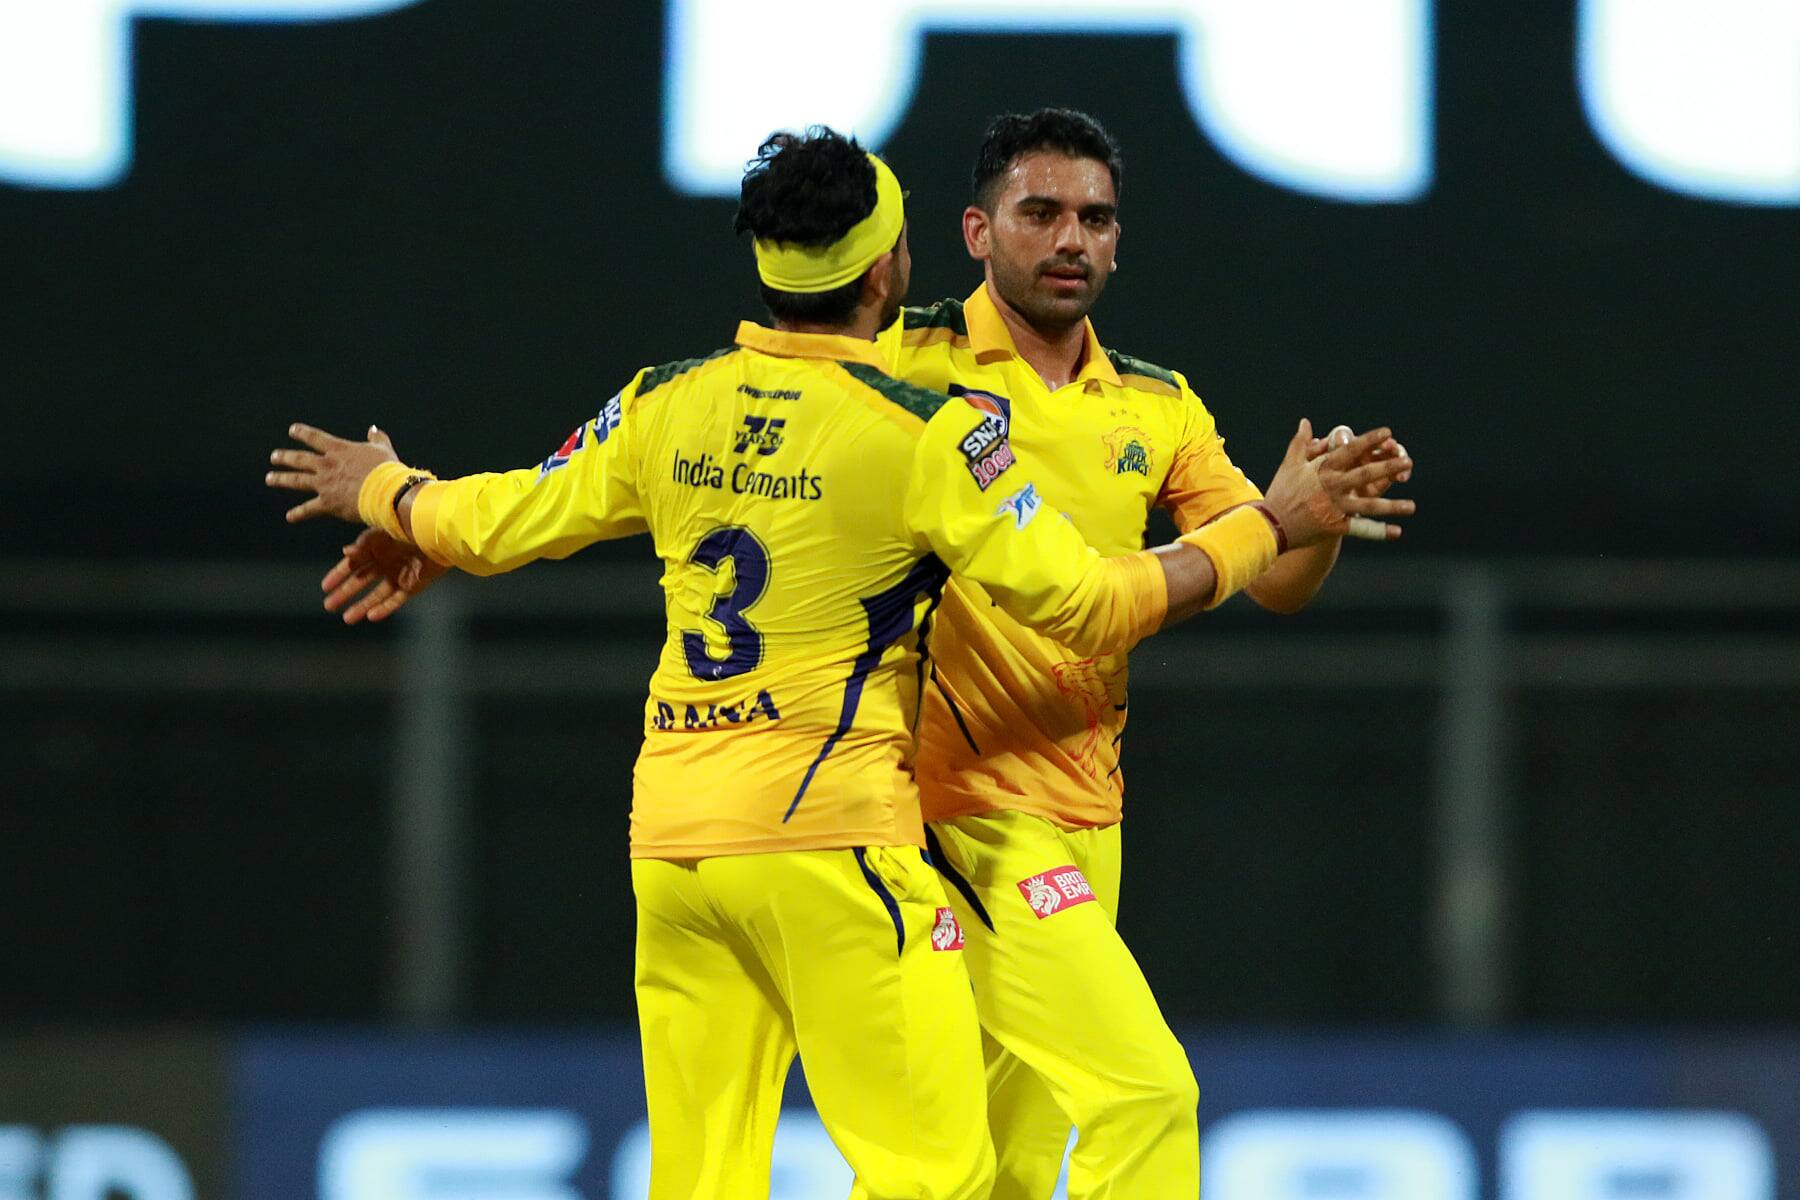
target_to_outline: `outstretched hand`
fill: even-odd
[[[1314,439],[1310,422],[1302,418],[1264,500],[1283,525],[1291,548],[1314,544],[1350,531],[1352,518],[1366,518],[1357,533],[1387,541],[1400,537],[1402,528],[1381,519],[1409,516],[1416,510],[1413,500],[1388,500],[1384,495],[1394,482],[1410,475],[1413,464],[1385,426],[1344,440],[1336,429],[1324,439]]]
[[[312,497],[288,510],[285,519],[294,524],[320,516],[333,516],[351,522],[360,522],[357,500],[363,481],[374,468],[384,462],[399,461],[388,435],[372,425],[366,442],[355,442],[340,438],[308,425],[297,423],[289,426],[288,435],[310,449],[277,449],[270,454],[270,463],[279,470],[268,471],[264,481],[272,488],[315,493]]]
[[[382,531],[369,529],[343,549],[343,558],[321,579],[321,589],[325,592],[324,607],[328,612],[341,613],[345,624],[383,621],[444,575],[448,569],[425,557],[417,548],[397,541]]]

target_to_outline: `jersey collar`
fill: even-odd
[[[1003,357],[1019,358],[1016,345],[984,281],[964,303],[963,310],[971,348],[978,362],[990,362]],[[1120,378],[1099,342],[1091,321],[1084,318],[1083,325],[1087,346],[1082,367],[1073,382],[1100,381],[1122,387]]]
[[[747,320],[739,323],[735,339],[737,345],[777,357],[804,358],[859,362],[887,372],[888,367],[873,341],[849,336],[791,332],[773,329]]]

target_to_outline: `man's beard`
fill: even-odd
[[[995,279],[1002,298],[1035,329],[1042,333],[1054,335],[1063,333],[1084,321],[1103,290],[1105,279],[1086,259],[1076,262],[1046,258],[1023,270],[995,269]],[[1086,270],[1086,289],[1058,297],[1045,294],[1038,285],[1045,272],[1055,266],[1078,266]]]

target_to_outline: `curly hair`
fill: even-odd
[[[761,239],[812,246],[834,243],[873,212],[877,203],[877,173],[857,141],[824,126],[811,126],[801,134],[780,131],[763,141],[743,178],[734,230]],[[762,300],[776,320],[810,323],[838,324],[848,321],[862,295],[862,278],[822,293],[790,293],[761,284]]]

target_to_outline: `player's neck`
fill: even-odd
[[[879,332],[879,314],[871,307],[865,306],[858,309],[850,322],[841,324],[777,320],[774,327],[782,332],[847,337],[873,342]]]
[[[1053,391],[1071,382],[1084,366],[1088,346],[1085,319],[1064,330],[1046,332],[1036,327],[1001,297],[990,281],[988,285],[989,296],[1007,328],[1018,354],[1040,377],[1046,387]]]

